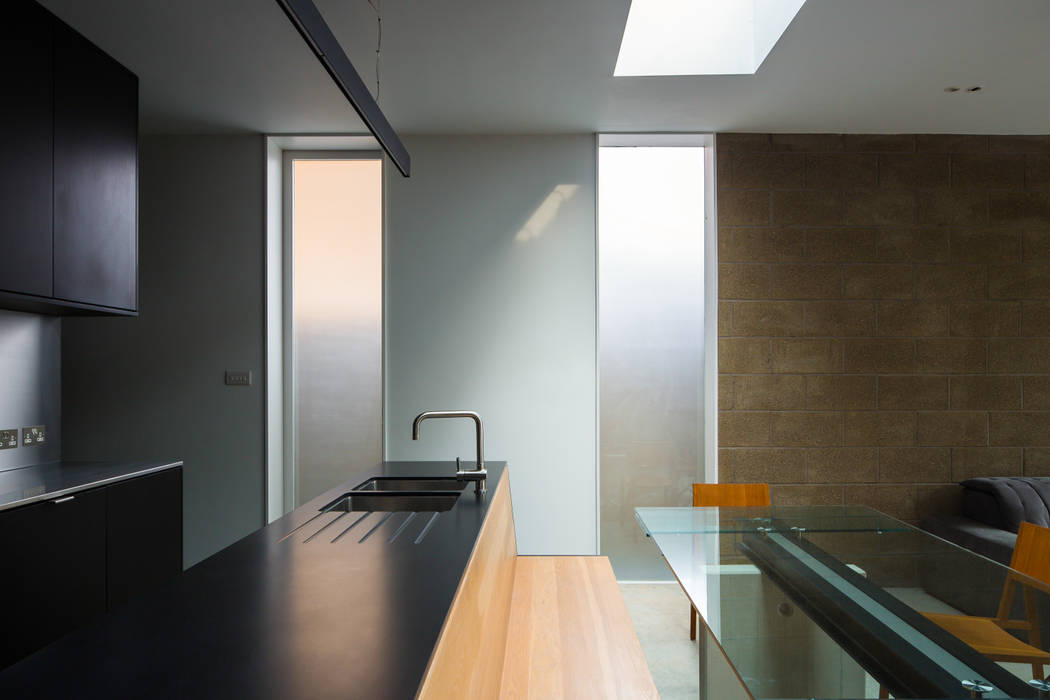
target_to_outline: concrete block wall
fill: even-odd
[[[865,503],[912,522],[929,513],[957,510],[960,480],[979,475],[1050,475],[1050,136],[791,134],[719,134],[718,139],[719,345],[719,480],[772,483],[775,503]]]

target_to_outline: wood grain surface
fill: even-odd
[[[769,485],[764,483],[732,484],[725,483],[715,484],[707,484],[693,483],[693,507],[733,507],[770,506],[770,496]]]
[[[417,697],[429,699],[462,698],[494,698],[499,694],[517,556],[508,471],[493,494],[493,501],[431,658]]]
[[[634,699],[659,697],[620,590],[607,557],[585,556],[524,556],[518,558],[500,697],[509,699],[626,698]]]

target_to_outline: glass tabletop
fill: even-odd
[[[974,697],[964,682],[986,684],[985,698],[1041,697],[1028,681],[1044,678],[1050,667],[1050,654],[1041,640],[1050,640],[1050,587],[872,509],[856,506],[802,506],[755,508],[636,508],[636,521],[662,554],[700,616],[701,698],[941,698]]]
[[[902,532],[910,530],[910,526],[885,514],[863,506],[772,506],[766,507],[704,508],[680,507],[635,507],[635,516],[645,535],[677,533],[714,533],[750,532],[761,526],[773,526],[804,529],[811,532],[894,531]]]

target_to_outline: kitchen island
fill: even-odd
[[[507,480],[506,463],[488,461],[488,493],[478,496],[468,484],[450,509],[439,514],[373,513],[352,529],[344,530],[363,514],[334,511],[318,516],[323,508],[371,477],[447,477],[455,474],[454,462],[383,462],[370,471],[332,489],[184,572],[164,587],[37,652],[0,673],[0,696],[53,698],[174,697],[217,698],[412,698],[418,691],[493,501]]]

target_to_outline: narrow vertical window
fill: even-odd
[[[598,163],[599,381],[599,490],[601,554],[609,555],[619,580],[659,580],[672,578],[655,549],[645,541],[632,514],[634,507],[648,505],[691,505],[691,484],[704,480],[703,458],[704,402],[704,149],[700,146],[600,146]]]
[[[301,504],[382,460],[382,161],[377,158],[325,159],[308,156],[291,160],[292,337],[294,480],[296,506]]]

